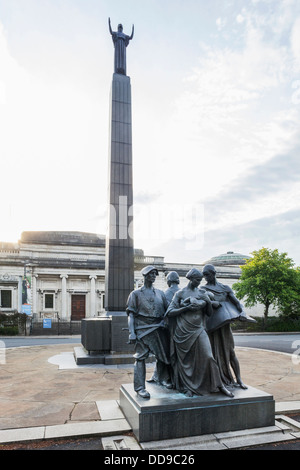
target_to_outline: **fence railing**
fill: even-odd
[[[33,336],[58,335],[77,335],[81,334],[81,321],[61,320],[60,318],[44,319],[38,319],[32,318],[30,324],[29,335]]]

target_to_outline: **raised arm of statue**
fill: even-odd
[[[132,40],[134,36],[134,24],[132,27],[132,33],[130,37],[129,36],[129,40]]]
[[[109,17],[108,21],[109,25],[109,30],[111,35],[113,35],[113,32],[111,26],[111,21]]]

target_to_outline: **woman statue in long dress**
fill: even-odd
[[[219,366],[223,383],[227,385],[237,385],[244,389],[248,388],[243,382],[241,378],[240,367],[238,359],[235,353],[234,340],[230,324],[233,321],[237,320],[251,322],[256,322],[253,318],[247,315],[240,303],[229,286],[221,284],[216,278],[216,268],[209,264],[204,266],[203,271],[203,275],[207,282],[202,288],[208,293],[213,293],[215,302],[213,313],[207,322],[206,328],[212,347],[213,354]],[[236,378],[236,383],[232,374],[231,368]]]
[[[173,385],[175,389],[186,394],[186,396],[203,395],[220,391],[228,396],[233,397],[233,394],[227,390],[222,382],[218,366],[213,356],[210,342],[205,329],[205,317],[212,313],[212,296],[201,290],[198,287],[202,279],[202,273],[194,267],[186,276],[189,280],[188,286],[176,292],[170,304],[166,313],[167,317],[176,317],[177,321],[173,338],[174,344],[174,355],[171,359],[171,364],[173,368]]]
[[[134,25],[132,28],[132,32],[131,37],[123,33],[123,25],[121,24],[118,25],[118,32],[112,32],[110,17],[109,20],[109,30],[113,40],[115,50],[114,63],[114,71],[119,74],[126,75],[126,48],[129,44],[130,40],[132,40],[134,35]]]

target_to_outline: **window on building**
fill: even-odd
[[[45,294],[45,309],[54,309],[54,294]]]
[[[0,293],[0,306],[3,308],[12,308],[12,291],[10,290],[1,290]]]

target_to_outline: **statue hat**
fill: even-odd
[[[159,275],[157,268],[156,268],[153,266],[150,265],[145,267],[141,270],[141,272],[144,277],[146,275],[150,272],[154,270],[158,276],[158,273]]]

